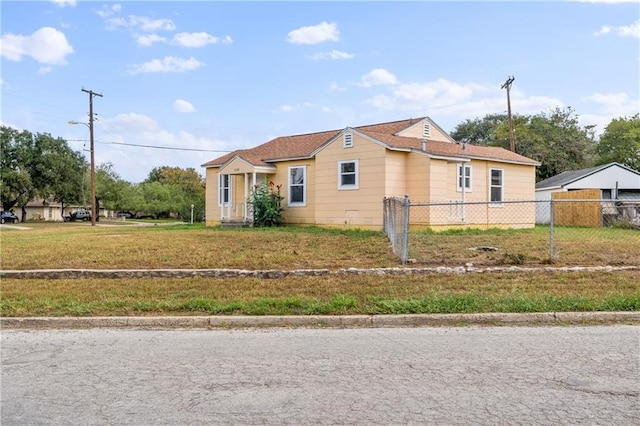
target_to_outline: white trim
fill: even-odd
[[[504,204],[504,194],[505,176],[504,169],[494,168],[490,168],[488,176],[488,184],[489,194],[488,192],[489,207],[502,207]],[[492,198],[492,190],[494,186],[492,183],[492,177],[493,171],[499,171],[501,180],[499,187],[500,189],[500,201],[492,201],[491,196]]]
[[[306,207],[307,195],[307,167],[303,165],[298,166],[288,166],[288,181],[287,194],[288,192],[287,201],[289,207]],[[303,202],[292,202],[291,199],[292,193],[291,189],[292,185],[292,169],[302,169],[303,171],[302,190],[303,188]],[[300,186],[299,184],[295,186]]]
[[[465,162],[464,164],[465,176],[462,177],[463,181],[466,181],[466,170],[470,171],[468,176],[469,182],[469,186],[465,185],[464,192],[468,193],[472,192],[473,186],[473,172],[471,164]],[[463,167],[463,164],[459,163],[456,166],[456,182],[457,192],[463,192],[462,186],[460,185],[461,171]]]
[[[218,173],[218,201],[218,206],[220,207],[227,204],[231,202],[231,181],[232,183],[231,175],[227,174]],[[226,176],[228,180],[227,191],[227,201],[224,200],[223,191],[224,190],[223,186],[223,176]]]
[[[358,159],[352,160],[344,160],[338,162],[338,190],[355,190],[359,189],[359,168]],[[343,173],[342,170],[342,164],[349,164],[354,163],[354,171],[352,174],[351,172],[347,173],[349,175],[353,174],[355,177],[355,183],[353,184],[343,185],[342,182]]]

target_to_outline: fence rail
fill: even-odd
[[[640,202],[603,199],[564,199],[491,202],[439,202],[433,203],[413,202],[406,196],[402,198],[393,197],[384,199],[384,230],[391,242],[393,251],[403,263],[442,264],[465,263],[471,262],[485,265],[539,263],[557,263],[577,265],[640,265]]]

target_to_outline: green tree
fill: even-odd
[[[622,117],[611,121],[607,126],[604,133],[602,135],[596,148],[597,160],[597,165],[613,162],[617,162],[640,172],[640,113],[630,117]]]
[[[26,211],[24,207],[27,203],[37,197],[41,198],[46,202],[51,200],[61,202],[64,209],[64,204],[79,202],[82,191],[82,172],[85,165],[85,161],[80,153],[72,150],[68,145],[66,141],[60,138],[54,138],[48,134],[33,134],[27,131],[20,132],[2,125],[0,132],[1,147],[0,154],[0,181],[3,209],[10,209],[17,205],[22,206],[22,220],[26,220]]]
[[[496,141],[496,130],[507,121],[508,117],[506,114],[490,114],[482,118],[468,119],[456,126],[450,136],[458,142],[467,143],[484,146],[497,146]]]
[[[541,162],[535,173],[537,181],[546,179],[564,171],[573,170],[589,167],[593,162],[593,155],[595,144],[590,126],[582,127],[578,124],[578,117],[571,108],[563,109],[557,108],[547,113],[543,112],[539,114],[530,116],[516,115],[512,116],[514,128],[515,144],[517,153]],[[469,143],[476,143],[488,146],[494,146],[510,149],[509,126],[507,117],[499,114],[486,115],[483,119],[467,120],[456,127],[452,135],[456,140]]]
[[[200,221],[204,217],[205,207],[205,179],[193,168],[184,169],[177,167],[164,166],[153,169],[145,181],[145,184],[156,182],[174,187],[177,193],[181,193],[180,202],[175,202],[168,206],[166,212],[176,213],[181,217],[185,219],[190,218],[191,212],[191,205],[195,206],[193,209],[194,221]]]

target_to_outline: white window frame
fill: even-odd
[[[305,207],[307,198],[307,181],[306,174],[307,166],[290,166],[288,169],[288,206],[293,207]],[[303,202],[295,201],[295,202],[291,199],[293,191],[291,190],[292,186],[302,186],[303,190],[302,194],[303,198]],[[292,169],[302,169],[303,171],[302,184],[294,184],[292,180]]]
[[[359,169],[358,160],[346,160],[338,162],[338,190],[355,190],[359,189]],[[342,172],[342,164],[354,164],[354,172],[349,174],[355,174],[355,180],[354,184],[349,184],[343,185],[342,180],[343,176],[348,174]]]
[[[489,191],[489,199],[491,207],[499,207],[503,206],[504,198],[504,186],[505,182],[504,169],[490,168],[489,171],[489,175],[488,179],[489,179],[488,185]],[[493,201],[492,196],[493,188],[500,188],[500,201]],[[500,185],[493,185],[493,172],[495,171],[500,173],[500,181],[501,179]]]
[[[231,176],[228,174],[224,174],[218,173],[218,206],[226,205],[230,202],[231,196]],[[227,179],[227,185],[223,187],[224,179],[225,175]],[[224,192],[225,188],[227,191],[226,196],[227,194],[226,201],[224,198]]]
[[[343,134],[343,148],[352,148],[354,145],[353,139],[353,135],[351,132],[347,132]]]
[[[430,123],[423,123],[423,131],[422,133],[423,137],[429,137],[431,136],[430,127]]]
[[[464,178],[465,187],[463,192],[472,192],[473,182],[473,173],[471,164],[457,164],[456,171],[457,169],[456,178],[457,192],[462,192],[461,182]],[[462,171],[464,167],[465,173],[465,177],[462,176]],[[468,186],[466,181],[468,177],[468,184]],[[467,170],[468,172],[468,176],[467,175]]]

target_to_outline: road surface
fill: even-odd
[[[164,330],[122,329],[54,330],[3,330],[1,346],[1,425],[102,425],[307,424],[337,424],[546,425],[569,424],[608,425],[640,425],[640,327],[631,324],[581,327],[510,327],[330,329]]]

